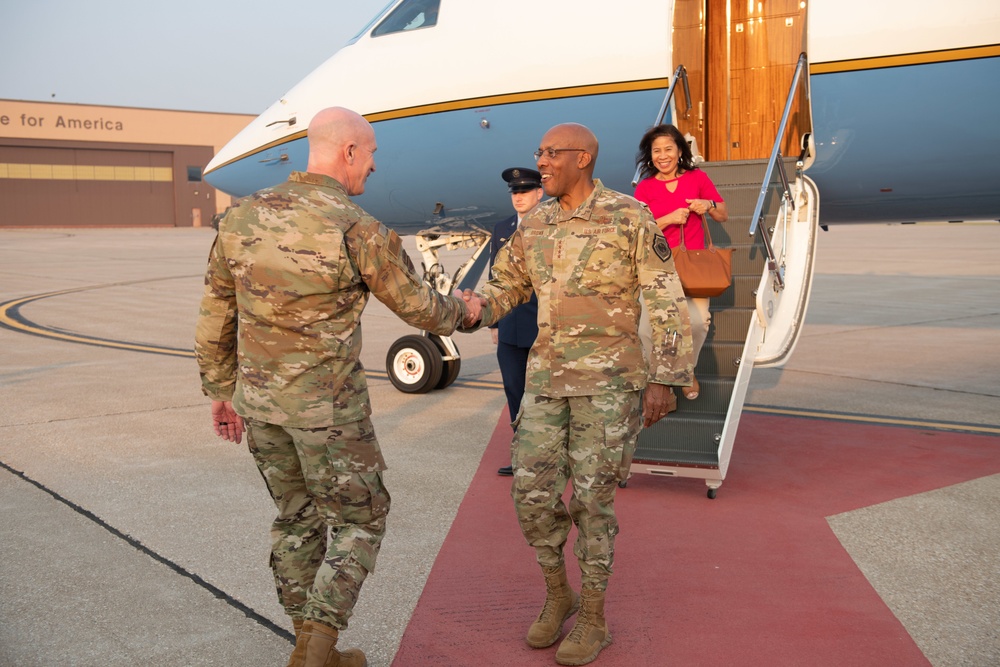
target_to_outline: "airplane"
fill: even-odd
[[[396,232],[416,235],[428,269],[438,265],[435,249],[452,244],[479,248],[453,278],[436,273],[431,280],[441,291],[476,283],[484,266],[485,226],[509,215],[509,197],[498,176],[506,166],[533,166],[532,154],[545,130],[567,120],[587,125],[601,141],[595,176],[617,191],[632,192],[638,139],[660,120],[678,125],[729,204],[730,221],[711,234],[717,243],[735,248],[732,289],[712,302],[713,332],[696,369],[704,395],[690,414],[642,433],[633,472],[704,477],[712,498],[724,477],[752,367],[783,365],[794,349],[808,306],[817,229],[844,223],[997,220],[1000,216],[1000,126],[995,120],[1000,76],[1000,4],[989,0],[954,0],[946,5],[897,0],[620,0],[612,4],[591,0],[476,0],[393,0],[341,49],[278,100],[221,150],[204,170],[208,183],[237,197],[280,182],[307,164],[306,128],[316,111],[340,105],[361,113],[373,124],[379,145],[376,173],[357,203]],[[461,355],[449,338],[409,336],[392,346],[386,366],[395,387],[415,393],[446,387],[457,378]],[[679,451],[666,441],[694,443]]]

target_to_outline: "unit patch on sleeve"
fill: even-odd
[[[671,250],[665,238],[662,234],[659,234],[654,237],[652,248],[661,261],[665,262],[670,259],[672,255]]]

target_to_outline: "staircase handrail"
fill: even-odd
[[[765,200],[776,163],[779,168],[779,173],[782,183],[782,197],[788,201],[794,206],[794,202],[791,196],[788,180],[781,158],[780,148],[790,115],[792,106],[800,81],[804,81],[808,98],[808,77],[802,78],[802,73],[808,63],[806,53],[802,52],[799,57],[795,69],[781,120],[778,127],[778,132],[766,168],[759,195],[751,221],[749,236],[753,237],[759,226],[768,258],[768,269],[774,275],[778,289],[784,289],[784,280],[777,268],[777,264],[769,236],[765,228],[759,224],[763,222],[763,210]]]
[[[688,112],[692,107],[689,83],[685,65],[679,64],[673,73],[673,77],[657,115],[652,126],[660,125],[664,118],[670,101],[673,95],[677,81],[679,80],[683,81],[686,102],[687,106],[684,112]],[[636,169],[631,185],[635,187],[638,183],[641,171],[641,164]]]

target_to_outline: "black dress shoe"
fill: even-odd
[[[513,476],[513,470],[512,466],[505,466],[507,467],[502,467],[497,470],[499,475],[508,476]]]

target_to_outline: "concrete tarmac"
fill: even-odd
[[[276,600],[268,562],[268,530],[274,507],[246,449],[214,438],[190,349],[212,230],[203,229],[0,230],[0,297],[9,325],[0,332],[0,665],[284,665],[291,650],[288,621]],[[821,236],[809,316],[795,353],[785,368],[756,370],[747,403],[755,410],[820,411],[844,418],[962,430],[1000,437],[1000,227],[995,224],[836,227]],[[491,340],[486,331],[456,337],[463,356],[460,379],[449,389],[416,396],[397,392],[385,376],[385,354],[394,340],[413,331],[373,300],[362,319],[375,429],[390,468],[385,479],[394,499],[387,538],[342,643],[363,647],[373,667],[389,666],[438,551],[476,468],[506,464],[481,458],[505,403]],[[1000,533],[994,529],[1000,508],[1000,475],[830,518],[836,534],[934,666],[1000,663],[1000,583]],[[901,532],[907,549],[877,541],[889,528]],[[932,535],[923,527],[927,515],[944,516]],[[445,257],[451,270],[464,256]]]

